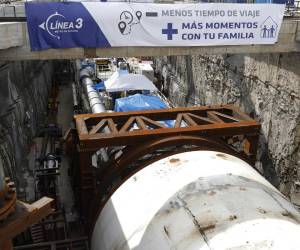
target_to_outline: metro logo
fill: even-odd
[[[73,28],[79,29],[81,28],[83,23],[83,19],[79,18],[76,21],[77,24],[76,24],[72,22],[60,22],[56,21],[55,23],[50,23],[50,28],[51,30],[62,29],[75,29]]]
[[[74,22],[72,21],[65,20],[66,18],[65,16],[60,14],[57,12],[48,17],[47,20],[39,25],[40,28],[46,30],[50,36],[54,37],[58,39],[62,39],[61,38],[58,34],[58,33],[71,32],[76,32],[83,27],[83,19],[81,18],[77,18]]]

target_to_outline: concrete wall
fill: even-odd
[[[276,186],[286,195],[291,197],[292,201],[300,206],[300,88],[300,53],[292,54],[261,54],[243,55],[201,56],[163,57],[156,60],[157,68],[161,70],[165,83],[165,87],[172,101],[179,105],[192,105],[197,104],[204,105],[228,103],[234,103],[262,123],[259,152],[256,167]]]
[[[11,177],[17,184],[18,190],[18,194],[22,194],[27,185],[30,180],[28,172],[29,170],[28,154],[33,146],[32,139],[37,133],[44,122],[46,115],[47,99],[51,84],[52,67],[52,63],[45,61],[31,61],[25,62],[18,61],[11,63],[4,63],[0,65],[0,168],[4,169],[5,175]]]

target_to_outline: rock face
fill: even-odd
[[[300,157],[300,54],[270,54],[202,56],[163,57],[156,60],[156,68],[161,70],[164,82],[164,91],[169,97],[173,103],[179,106],[223,104],[230,103],[236,105],[256,119],[262,124],[260,144],[256,166],[264,176],[268,179],[295,203],[300,205]]]
[[[5,175],[8,176],[17,183],[18,191],[18,195],[23,193],[29,179],[28,171],[32,170],[34,166],[29,166],[27,155],[30,151],[33,138],[44,125],[44,121],[46,117],[48,99],[48,95],[51,87],[52,77],[52,63],[45,61],[34,61],[20,62],[15,62],[7,63],[0,65],[0,156],[0,168],[4,169]]]

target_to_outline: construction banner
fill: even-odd
[[[268,44],[274,44],[277,40],[283,17],[285,5],[279,4],[237,4],[215,3],[181,4],[168,4],[109,2],[63,2],[37,3],[25,2],[28,29],[31,47],[32,51],[54,48],[68,48],[77,47],[90,48],[109,47],[142,46],[160,47],[171,46],[209,46],[232,45]]]

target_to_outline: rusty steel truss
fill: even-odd
[[[75,115],[77,147],[79,154],[79,174],[81,204],[82,212],[91,219],[88,223],[92,226],[105,203],[113,193],[124,181],[149,164],[158,160],[177,153],[196,150],[210,150],[224,152],[241,158],[253,165],[255,161],[260,127],[257,122],[232,105],[214,106],[179,108],[156,110],[91,114]],[[98,168],[92,168],[92,155],[101,148],[105,149],[109,157],[109,161],[100,163]],[[88,200],[93,201],[93,206],[88,201]]]

